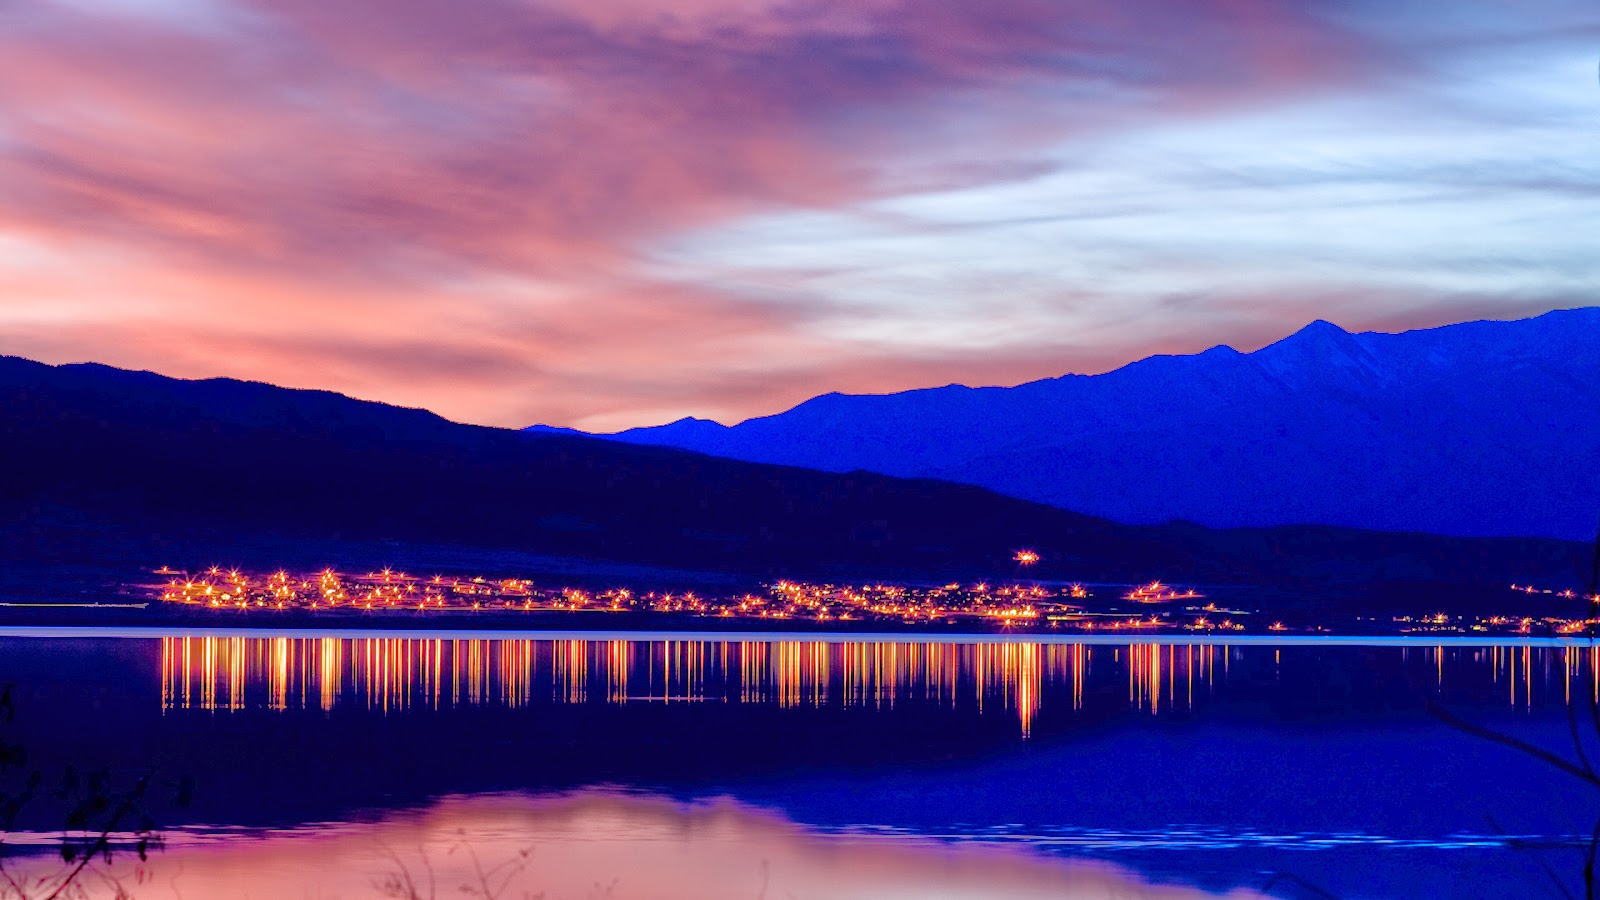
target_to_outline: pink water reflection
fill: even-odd
[[[952,844],[899,836],[818,834],[770,813],[726,801],[690,803],[597,790],[549,798],[496,795],[446,799],[426,808],[393,814],[377,822],[327,824],[257,837],[210,838],[204,835],[173,835],[172,845],[142,866],[126,854],[105,870],[140,900],[195,900],[199,898],[433,898],[484,896],[554,900],[778,900],[845,900],[1043,898],[1183,898],[1215,896],[1188,887],[1153,884],[1108,863],[1057,860],[1016,848]],[[97,879],[84,883],[90,897],[115,897],[114,887]],[[1257,897],[1240,889],[1228,898]]]

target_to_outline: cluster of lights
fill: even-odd
[[[648,612],[727,618],[829,622],[869,621],[951,625],[979,620],[1005,627],[1038,625],[1094,631],[1190,630],[1210,633],[1244,631],[1248,610],[1218,608],[1217,604],[1174,606],[1158,614],[1111,608],[1086,609],[1092,594],[1084,585],[1048,586],[1027,583],[912,586],[880,583],[842,584],[779,580],[757,593],[706,597],[693,592],[636,592],[622,588],[596,592],[567,587],[542,587],[527,579],[414,575],[386,568],[362,574],[339,573],[331,569],[294,575],[285,570],[263,574],[213,567],[194,574],[163,567],[155,571],[168,579],[157,588],[161,601],[216,609],[263,610],[569,611]],[[1426,615],[1393,617],[1390,624],[1401,633],[1481,633],[1577,635],[1600,626],[1600,620],[1579,616],[1454,616],[1441,612]],[[1158,580],[1130,588],[1120,599],[1139,604],[1165,604],[1202,597],[1194,588],[1177,588]],[[1538,595],[1600,603],[1600,598],[1567,590],[1514,584],[1510,588],[1519,595]],[[1019,549],[1013,558],[1021,567],[1038,563],[1038,553]],[[1280,621],[1265,627],[1270,633],[1290,630]]]
[[[1570,588],[1558,590],[1547,588],[1539,588],[1531,584],[1520,585],[1514,583],[1509,586],[1512,591],[1529,595],[1549,595],[1564,599],[1578,599],[1576,591]],[[1585,599],[1590,602],[1600,602],[1600,595],[1588,595]]]
[[[1007,628],[1035,625],[1109,631],[1162,629],[1243,630],[1232,618],[1214,622],[1208,615],[1219,611],[1214,604],[1158,614],[1086,610],[1092,592],[1082,584],[1047,586],[1035,583],[950,583],[934,586],[816,583],[782,580],[766,585],[761,592],[707,597],[693,592],[637,592],[622,588],[597,593],[569,587],[542,587],[527,579],[471,577],[419,576],[389,568],[357,575],[329,570],[293,575],[284,569],[263,575],[211,567],[195,576],[164,567],[156,572],[170,577],[158,592],[164,602],[220,609],[327,611],[562,611],[649,612],[725,618],[827,622],[868,621],[950,625],[978,621]],[[1193,591],[1181,592],[1156,582],[1152,583],[1175,598],[1199,596]],[[1249,612],[1222,610],[1242,617]],[[1133,592],[1152,590],[1149,584]]]
[[[1450,615],[1441,611],[1430,615],[1394,617],[1393,621],[1401,633],[1441,633],[1462,634],[1475,633],[1580,635],[1600,626],[1600,620],[1584,615],[1563,616],[1497,615]],[[1542,588],[1532,584],[1513,584],[1509,590],[1524,596],[1544,596],[1593,604],[1600,603],[1600,595],[1584,595],[1573,589]],[[1575,614],[1588,611],[1574,609]]]
[[[1203,596],[1193,589],[1180,590],[1157,580],[1143,585],[1137,586],[1124,595],[1124,599],[1142,603],[1162,603],[1199,598]]]
[[[1540,634],[1571,635],[1581,634],[1600,625],[1600,620],[1587,618],[1567,618],[1555,616],[1536,617],[1495,615],[1489,616],[1452,616],[1442,612],[1424,616],[1402,616],[1392,619],[1401,633],[1441,633],[1445,634],[1492,633],[1521,635]]]
[[[502,608],[509,609],[551,609],[622,608],[634,599],[628,591],[620,590],[594,595],[574,589],[537,590],[531,581],[519,579],[420,577],[388,569],[357,575],[342,574],[331,569],[293,576],[283,569],[262,577],[214,567],[193,576],[164,566],[156,574],[172,576],[161,588],[160,597],[164,602],[220,608],[250,609],[359,610],[398,609],[437,610]]]

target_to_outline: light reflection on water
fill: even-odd
[[[1070,892],[931,891],[915,877],[968,844],[1056,861],[1098,859],[1214,891],[1267,884],[1266,872],[1288,871],[1347,896],[1513,896],[1538,856],[1564,877],[1580,871],[1594,817],[1561,773],[1420,714],[1417,699],[1435,697],[1464,718],[1559,751],[1569,750],[1567,713],[1597,694],[1596,651],[1587,642],[1259,642],[1164,639],[1077,641],[944,635],[639,635],[268,632],[158,633],[133,629],[113,635],[8,635],[0,653],[28,694],[32,719],[46,758],[81,759],[106,746],[111,765],[143,760],[149,746],[169,754],[174,771],[196,774],[204,805],[166,832],[173,841],[155,863],[214,873],[216,891],[183,889],[184,897],[243,896],[227,886],[259,883],[283,890],[258,896],[372,896],[371,881],[388,863],[376,846],[448,855],[448,833],[418,823],[453,822],[507,854],[538,833],[539,858],[568,851],[541,821],[596,821],[590,813],[647,798],[565,795],[564,805],[504,794],[419,807],[428,797],[609,785],[640,786],[681,798],[727,793],[785,814],[770,833],[771,815],[736,806],[734,820],[757,830],[740,852],[788,858],[760,841],[781,831],[820,854],[856,844],[905,854],[910,875],[810,883],[795,896],[1074,896]],[[714,831],[704,803],[618,813],[619,829]],[[635,897],[639,878],[657,878],[649,851],[585,830],[616,861]],[[286,878],[319,869],[361,876],[314,890]],[[696,856],[705,872],[757,858]],[[548,896],[591,897],[599,857],[580,888]],[[726,896],[757,897],[760,885],[733,879]],[[76,715],[85,695],[108,715]]]
[[[1133,643],[1122,645],[1050,642],[572,639],[505,639],[189,636],[161,638],[162,704],[168,710],[331,709],[345,704],[386,713],[421,707],[496,705],[516,708],[538,703],[740,702],[791,707],[891,707],[898,702],[977,705],[1011,711],[1026,736],[1046,699],[1080,710],[1091,679],[1125,679],[1128,707],[1155,713],[1187,710],[1228,679],[1244,653],[1264,650],[1205,643]],[[1600,699],[1600,648],[1589,646],[1462,646],[1400,647],[1398,653],[1407,666],[1425,660],[1439,690],[1452,678],[1488,678],[1511,707],[1531,707],[1536,699],[1571,703],[1575,694]],[[1283,648],[1275,648],[1272,666],[1282,666]]]
[[[827,833],[799,826],[783,817],[726,799],[688,803],[629,793],[592,790],[559,796],[486,795],[448,798],[423,808],[386,814],[378,821],[326,823],[250,834],[171,833],[167,848],[142,864],[125,852],[101,871],[109,878],[83,881],[85,898],[116,897],[116,888],[133,886],[140,900],[205,897],[430,897],[461,896],[698,900],[754,900],[765,897],[888,898],[1146,898],[1170,900],[1216,896],[1185,886],[1153,883],[1126,869],[1106,862],[1055,858],[1005,841],[956,842],[908,834],[861,831]],[[36,857],[19,868],[54,872],[49,857]],[[1226,895],[1237,900],[1262,896],[1242,888]]]
[[[831,705],[888,707],[906,699],[954,704],[960,699],[1015,710],[1026,729],[1038,707],[1043,683],[1076,683],[1075,702],[1082,702],[1081,685],[1097,655],[1095,648],[1027,643],[988,644],[872,642],[480,639],[169,637],[161,639],[162,695],[165,709],[332,708],[348,702],[385,713],[419,706],[500,705],[519,708],[534,703],[734,701],[791,707]],[[1148,679],[1143,664],[1130,669],[1130,694],[1150,695],[1153,708],[1161,685]],[[1218,652],[1211,648],[1186,648],[1185,659],[1206,660]],[[1099,649],[1104,666],[1120,660],[1124,649]],[[1127,652],[1155,658],[1152,648],[1128,648]]]

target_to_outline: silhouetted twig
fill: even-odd
[[[0,777],[25,771],[19,786],[0,785],[0,898],[63,900],[87,895],[82,881],[91,874],[100,878],[118,898],[129,896],[117,879],[91,868],[96,861],[110,862],[118,834],[130,829],[134,853],[143,861],[162,841],[144,805],[156,774],[153,769],[138,778],[130,789],[117,791],[109,770],[81,774],[74,766],[65,767],[59,788],[49,793],[57,800],[68,805],[60,855],[64,868],[51,874],[20,879],[7,864],[7,841],[15,832],[21,813],[39,799],[44,780],[42,770],[27,768],[28,756],[25,747],[0,735]],[[11,723],[15,714],[15,688],[8,684],[0,689],[0,725]],[[177,805],[187,805],[193,782],[186,778],[178,782]]]
[[[1568,704],[1568,721],[1576,763],[1555,753],[1505,733],[1466,720],[1446,710],[1434,697],[1424,699],[1425,710],[1446,724],[1462,732],[1503,745],[1552,766],[1592,787],[1600,788],[1600,776],[1594,768],[1577,724],[1577,714],[1572,702]],[[1591,649],[1596,646],[1597,630],[1600,626],[1600,526],[1598,525],[1591,560],[1591,567],[1587,595],[1590,606],[1586,626],[1586,633]],[[1600,819],[1597,820],[1588,842],[1582,874],[1585,900],[1596,900],[1597,877],[1596,862],[1600,855]],[[1600,696],[1589,695],[1585,701],[1596,738],[1600,741]],[[1540,863],[1564,896],[1572,897],[1554,873],[1541,859]]]

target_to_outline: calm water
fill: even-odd
[[[177,633],[163,637],[34,633],[0,638],[0,681],[17,685],[17,716],[9,731],[41,763],[192,775],[198,784],[193,806],[157,809],[170,845],[140,872],[141,896],[241,896],[245,884],[258,896],[381,896],[384,879],[433,870],[455,894],[465,847],[500,858],[508,897],[543,889],[549,897],[1135,896],[1261,890],[1275,896],[1559,896],[1550,875],[1575,886],[1600,794],[1530,756],[1449,727],[1424,707],[1431,700],[1465,719],[1572,756],[1571,708],[1590,755],[1600,758],[1587,706],[1600,690],[1594,648],[1544,643],[1098,643],[848,637],[808,640],[679,635],[556,639],[437,636]],[[42,806],[24,825],[42,846],[59,825]],[[162,872],[184,871],[186,890]]]

